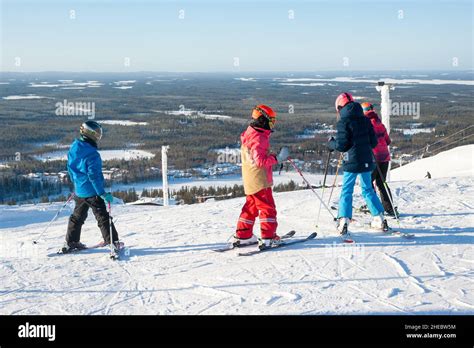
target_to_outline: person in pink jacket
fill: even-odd
[[[381,177],[377,168],[372,173],[372,181],[375,181],[377,187],[380,195],[382,204],[387,215],[394,216],[398,214],[396,206],[394,210],[390,201],[392,197],[390,189],[386,183],[386,177],[389,165],[391,159],[390,152],[388,147],[391,143],[391,139],[385,127],[377,113],[375,111],[373,104],[366,102],[361,104],[365,116],[370,119],[373,128],[377,139],[377,145],[373,150],[374,157],[382,175]]]
[[[273,180],[272,167],[288,158],[289,154],[288,148],[282,148],[278,156],[270,152],[270,136],[276,121],[276,114],[272,108],[263,104],[255,107],[252,112],[252,120],[249,126],[241,135],[241,147],[242,175],[246,200],[241,212],[234,237],[233,246],[258,243],[261,249],[280,243],[280,237],[276,234],[277,226],[277,212],[272,193]],[[257,216],[260,219],[261,237],[259,240],[253,233],[253,227]]]

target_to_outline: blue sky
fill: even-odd
[[[452,59],[457,57],[458,69],[473,69],[473,1],[306,1],[224,1],[131,1],[84,1],[1,0],[1,71],[144,71],[213,72],[284,71],[360,70],[453,70]],[[15,66],[15,57],[21,58],[21,66]],[[289,19],[289,10],[294,10],[294,19]],[[70,10],[75,10],[75,19],[70,18]],[[131,60],[128,67],[124,63],[127,56]],[[180,10],[184,10],[184,19],[179,18]],[[344,66],[344,57],[347,57],[348,66]]]

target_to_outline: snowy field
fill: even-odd
[[[130,160],[144,158],[153,158],[155,155],[152,153],[144,150],[132,149],[126,149],[122,150],[99,150],[102,160],[105,161],[115,159]],[[62,160],[67,160],[67,156],[68,150],[63,151],[57,151],[45,153],[35,156],[34,155],[35,159],[45,162],[49,161]]]
[[[20,100],[37,99],[42,99],[46,98],[46,97],[34,95],[33,94],[30,94],[26,95],[15,95],[3,97],[2,99],[7,100]]]
[[[351,225],[356,245],[341,244],[335,235],[329,212],[322,211],[317,240],[250,257],[238,257],[236,251],[215,254],[212,249],[223,246],[233,232],[244,198],[186,206],[156,207],[134,206],[114,206],[113,210],[120,236],[129,248],[129,255],[116,262],[107,259],[107,249],[92,249],[76,254],[50,257],[62,244],[70,211],[64,211],[37,247],[33,247],[31,241],[41,233],[60,205],[45,205],[14,207],[0,206],[0,314],[432,314],[474,314],[474,178],[470,176],[391,183],[392,189],[402,215],[401,230],[417,234],[410,240],[369,231],[366,225],[371,219],[364,215],[354,215],[356,222]],[[280,234],[295,228],[300,237],[315,231],[315,220],[319,204],[310,190],[276,194]],[[91,213],[83,229],[83,242],[93,244],[99,240],[100,234],[93,217]]]

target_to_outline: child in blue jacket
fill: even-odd
[[[65,245],[62,250],[63,253],[85,248],[86,246],[80,242],[81,228],[87,217],[89,208],[91,208],[100,228],[105,245],[110,244],[110,218],[105,203],[111,203],[113,199],[112,193],[106,193],[104,187],[104,179],[102,171],[102,161],[97,148],[102,135],[102,128],[99,123],[90,120],[83,123],[80,128],[80,138],[75,140],[69,149],[67,166],[70,179],[74,186],[74,193],[75,207],[73,212],[69,219]],[[112,222],[112,241],[115,247],[118,247],[118,234]]]
[[[362,190],[362,194],[373,218],[371,225],[372,228],[385,231],[389,229],[386,219],[384,219],[384,210],[382,205],[372,186],[372,172],[375,168],[375,164],[372,151],[377,145],[377,139],[370,121],[364,115],[363,110],[360,104],[354,101],[353,97],[348,93],[341,93],[336,100],[335,106],[338,114],[337,131],[336,138],[331,138],[328,143],[328,147],[330,151],[337,150],[343,153],[343,184],[340,196],[338,216],[338,229],[341,234],[347,234],[349,224],[352,217],[352,210],[353,192],[356,179],[359,177]]]

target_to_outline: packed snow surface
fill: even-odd
[[[244,198],[184,206],[156,207],[146,206],[114,205],[112,210],[120,236],[129,248],[121,261],[109,261],[107,248],[87,250],[76,254],[57,256],[55,252],[63,242],[70,210],[65,209],[36,246],[31,243],[45,228],[61,204],[17,206],[0,206],[0,314],[433,314],[474,314],[474,260],[473,255],[474,227],[474,177],[464,177],[416,180],[390,183],[401,214],[401,230],[417,234],[413,240],[371,232],[366,225],[370,220],[369,216],[356,214],[350,227],[357,245],[342,244],[335,234],[332,218],[324,208],[319,222],[320,229],[315,227],[319,203],[310,190],[275,194],[280,234],[293,229],[302,237],[316,230],[319,236],[313,241],[248,257],[237,257],[238,250],[218,254],[211,249],[223,247],[233,232]],[[94,216],[90,214],[83,228],[82,241],[93,245],[101,239]],[[341,189],[337,188],[334,193],[335,200]],[[362,204],[359,195],[354,204]],[[397,227],[396,221],[390,220],[392,226]],[[323,195],[328,199],[328,188]]]
[[[454,177],[463,176],[469,176],[474,177],[474,144],[461,146],[445,151],[433,156],[421,159],[411,163],[406,164],[399,168],[392,170],[390,176],[391,180],[400,180],[423,179],[427,174],[429,172],[432,178]]]

